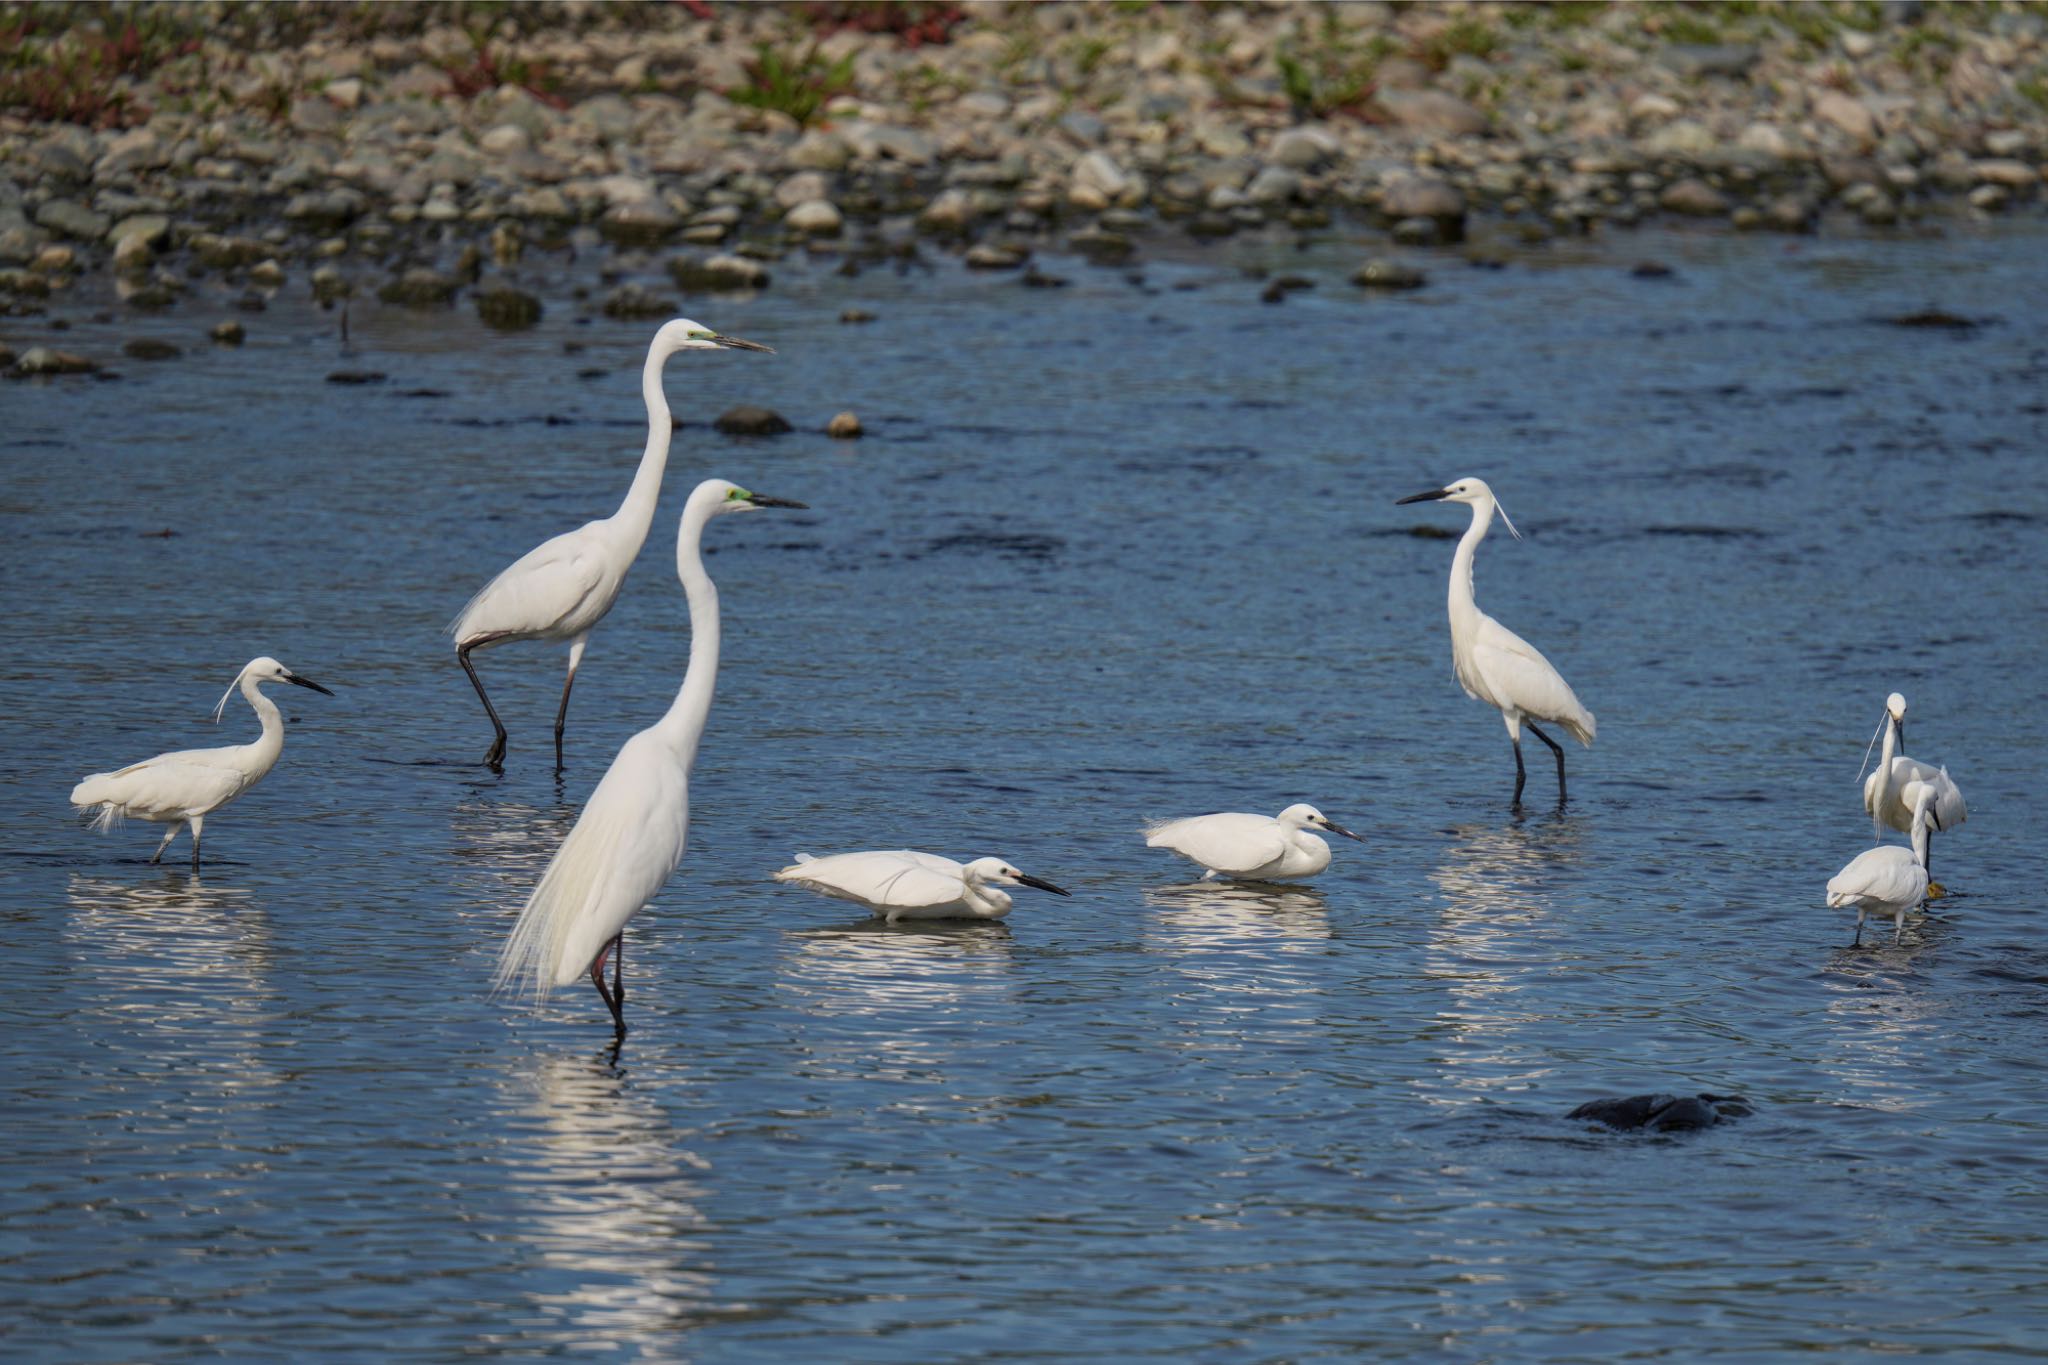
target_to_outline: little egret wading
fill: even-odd
[[[1244,881],[1282,881],[1311,877],[1324,871],[1332,860],[1328,842],[1308,831],[1318,829],[1363,842],[1362,837],[1331,821],[1313,806],[1298,802],[1272,817],[1250,813],[1226,812],[1157,822],[1145,828],[1147,847],[1168,849],[1206,868],[1204,880],[1222,877]]]
[[[672,421],[663,390],[663,368],[668,356],[683,350],[728,348],[773,353],[768,346],[716,333],[686,318],[662,325],[652,341],[643,368],[643,394],[649,425],[646,447],[629,490],[616,513],[546,541],[507,567],[473,597],[449,628],[459,660],[485,708],[496,734],[484,762],[495,770],[501,766],[508,736],[469,657],[475,649],[518,640],[569,641],[569,661],[554,730],[557,773],[563,765],[563,737],[570,694],[591,629],[610,611],[651,526],[670,449]]]
[[[679,692],[664,717],[626,741],[602,777],[520,915],[497,965],[495,989],[524,984],[538,999],[587,973],[612,1014],[616,1037],[624,1038],[622,928],[663,886],[682,861],[688,826],[688,782],[712,702],[720,651],[720,616],[717,590],[701,564],[700,541],[704,526],[716,516],[768,507],[802,508],[806,505],[753,493],[716,478],[697,485],[680,518],[677,547],[678,575],[687,598],[691,629],[688,665]],[[606,988],[603,970],[609,953],[614,965],[612,987]]]
[[[1913,848],[1885,844],[1862,852],[1827,883],[1827,905],[1832,908],[1855,908],[1858,912],[1856,946],[1860,946],[1865,917],[1872,911],[1893,913],[1896,943],[1902,939],[1905,914],[1924,900],[1929,886],[1923,855],[1927,830],[1940,827],[1934,809],[1939,795],[1932,784],[1916,782],[1909,784],[1906,796],[1914,811],[1910,826]]]
[[[1012,898],[1001,887],[1022,885],[1065,897],[1072,894],[1050,882],[1025,874],[1000,857],[984,857],[965,863],[929,853],[907,850],[853,852],[819,857],[799,853],[795,863],[776,872],[774,879],[802,886],[824,895],[861,904],[891,924],[905,919],[999,919],[1011,912]]]
[[[1897,753],[1903,746],[1907,704],[1903,695],[1893,692],[1887,699],[1885,718],[1881,722],[1882,744],[1878,766],[1864,781],[1863,796],[1865,808],[1872,815],[1874,834],[1886,826],[1909,834],[1913,828],[1913,809],[1906,790],[1915,782],[1926,783],[1934,793],[1934,810],[1930,828],[1946,833],[1966,822],[1968,810],[1958,786],[1944,769]],[[1922,863],[1931,877],[1931,833],[1913,835]]]
[[[268,773],[280,757],[285,730],[278,706],[259,690],[264,683],[287,682],[331,696],[327,688],[293,672],[274,659],[263,655],[246,664],[213,711],[216,722],[237,686],[256,713],[262,728],[259,738],[250,744],[169,752],[119,770],[85,777],[74,789],[69,800],[83,814],[91,814],[94,828],[103,831],[126,817],[166,824],[170,826],[149,862],[156,864],[181,829],[189,823],[192,833],[192,868],[198,870],[204,818],[237,798]]]
[[[1566,798],[1564,751],[1533,722],[1540,720],[1557,723],[1589,748],[1596,735],[1595,716],[1579,702],[1569,685],[1536,648],[1477,608],[1472,583],[1474,554],[1497,508],[1511,535],[1521,539],[1484,480],[1464,477],[1444,487],[1399,499],[1397,505],[1435,500],[1467,503],[1473,508],[1471,522],[1458,543],[1449,580],[1448,603],[1455,675],[1468,696],[1495,706],[1500,711],[1513,745],[1517,773],[1513,801],[1519,805],[1526,778],[1519,733],[1524,725],[1554,753],[1561,806]]]

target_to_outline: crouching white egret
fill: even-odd
[[[270,771],[281,755],[285,729],[278,706],[259,690],[264,683],[287,682],[332,696],[327,688],[286,668],[275,659],[263,655],[246,664],[214,710],[214,720],[219,721],[227,701],[238,687],[262,724],[260,737],[251,744],[168,752],[116,771],[87,776],[72,790],[70,801],[83,814],[91,814],[93,827],[103,831],[126,817],[170,825],[149,862],[156,864],[180,830],[189,824],[192,832],[192,867],[198,870],[204,818],[237,798]]]
[[[1276,817],[1240,812],[1217,813],[1152,823],[1145,828],[1147,847],[1168,849],[1206,868],[1205,880],[1220,876],[1243,881],[1281,881],[1311,877],[1324,871],[1332,860],[1328,843],[1309,830],[1318,829],[1363,842],[1362,837],[1331,821],[1312,805],[1299,803],[1285,809]]]
[[[1484,480],[1464,477],[1444,487],[1399,499],[1396,505],[1435,500],[1468,503],[1473,509],[1471,521],[1456,549],[1449,582],[1448,603],[1455,675],[1468,696],[1495,706],[1500,711],[1513,745],[1517,774],[1513,799],[1518,805],[1526,780],[1519,733],[1524,725],[1554,753],[1561,805],[1566,797],[1564,751],[1534,723],[1538,720],[1557,723],[1588,748],[1596,735],[1595,716],[1581,704],[1560,674],[1533,646],[1476,607],[1472,582],[1474,554],[1497,508],[1511,535],[1520,537]]]
[[[753,493],[721,479],[698,484],[679,519],[677,571],[686,595],[692,631],[687,669],[676,699],[661,720],[625,741],[526,904],[501,954],[494,981],[498,990],[521,982],[539,998],[587,973],[612,1014],[617,1038],[624,1037],[622,928],[664,885],[683,859],[688,824],[688,781],[712,701],[720,651],[720,618],[717,590],[701,565],[700,540],[705,525],[716,516],[768,507],[804,508],[805,504]],[[610,990],[603,980],[607,954],[615,966]]]
[[[1882,745],[1878,766],[1864,781],[1863,796],[1866,811],[1872,815],[1874,833],[1886,826],[1901,832],[1911,832],[1914,812],[1906,792],[1911,783],[1924,782],[1933,789],[1935,805],[1929,827],[1947,833],[1967,820],[1967,808],[1960,790],[1945,769],[1902,755],[1907,704],[1903,695],[1893,692],[1887,699],[1885,718],[1881,721]],[[1922,855],[1922,863],[1931,877],[1931,833],[1915,837]]]
[[[1026,886],[1064,897],[1071,893],[1047,881],[1023,873],[1003,859],[988,856],[964,863],[937,855],[912,850],[860,851],[816,858],[800,852],[795,863],[776,872],[775,879],[866,906],[875,915],[891,923],[909,919],[999,919],[1011,912],[1012,898],[1002,886]]]
[[[1902,938],[1905,913],[1925,900],[1929,882],[1924,863],[1925,835],[1930,828],[1939,828],[1934,810],[1939,794],[1931,783],[1911,782],[1906,795],[1914,811],[1909,829],[1914,846],[1883,845],[1868,849],[1849,862],[1827,885],[1827,905],[1831,908],[1855,908],[1858,912],[1856,947],[1860,945],[1865,918],[1871,911],[1893,913],[1896,943]]]
[[[555,723],[556,771],[563,767],[563,738],[570,693],[591,629],[609,613],[651,526],[670,447],[673,422],[663,392],[663,367],[668,356],[687,349],[737,349],[773,353],[768,346],[719,334],[687,318],[662,325],[652,341],[643,367],[643,394],[649,425],[646,449],[624,500],[614,514],[548,540],[503,570],[472,598],[449,628],[459,660],[482,701],[496,733],[484,763],[499,769],[508,737],[470,658],[473,650],[510,641],[537,640],[569,642],[568,670]]]

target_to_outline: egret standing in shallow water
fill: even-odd
[[[1284,809],[1277,817],[1238,812],[1217,813],[1153,823],[1145,828],[1147,847],[1168,849],[1205,867],[1205,880],[1223,876],[1234,880],[1266,882],[1303,879],[1326,870],[1332,858],[1328,842],[1308,831],[1318,829],[1363,842],[1362,837],[1329,820],[1316,807],[1301,802]]]
[[[1896,691],[1887,698],[1886,715],[1881,724],[1883,739],[1878,766],[1865,780],[1863,794],[1866,811],[1872,815],[1874,833],[1885,826],[1909,834],[1913,827],[1913,808],[1905,792],[1915,782],[1927,783],[1935,795],[1932,828],[1947,832],[1963,824],[1968,810],[1958,787],[1944,769],[1897,753],[1903,746],[1906,699]],[[1922,864],[1931,875],[1931,834],[1913,835],[1920,852]]]
[[[770,347],[716,333],[688,319],[676,319],[658,329],[643,367],[643,393],[649,424],[647,443],[634,479],[617,513],[546,541],[510,565],[476,594],[449,628],[459,660],[482,701],[496,734],[484,762],[495,770],[503,763],[507,734],[484,689],[469,654],[479,648],[516,640],[569,641],[569,664],[555,725],[556,771],[561,772],[567,705],[590,631],[610,611],[651,526],[670,449],[672,424],[661,381],[666,358],[681,350],[731,348],[772,353]]]
[[[1477,608],[1471,583],[1476,545],[1485,537],[1498,504],[1487,483],[1477,478],[1462,478],[1442,488],[1399,499],[1398,504],[1437,500],[1471,504],[1473,517],[1457,547],[1450,576],[1448,602],[1455,675],[1468,696],[1495,706],[1501,713],[1513,745],[1517,772],[1513,801],[1519,805],[1526,778],[1520,740],[1523,725],[1553,751],[1556,760],[1560,806],[1566,798],[1564,750],[1533,722],[1540,720],[1557,723],[1589,748],[1596,735],[1595,716],[1578,701],[1570,686],[1536,648]],[[1511,535],[1521,539],[1503,509],[1499,510]]]
[[[1885,845],[1868,849],[1849,862],[1827,885],[1827,905],[1832,908],[1856,908],[1858,912],[1856,946],[1860,946],[1865,916],[1872,911],[1893,913],[1896,944],[1902,938],[1905,913],[1925,900],[1929,883],[1924,861],[1927,831],[1941,827],[1934,809],[1940,795],[1931,783],[1911,782],[1905,794],[1913,809],[1910,830],[1913,848]]]
[[[1012,909],[1012,898],[1001,887],[1022,885],[1062,896],[1072,894],[1051,883],[1025,874],[1001,858],[987,856],[964,864],[938,855],[909,850],[852,852],[817,858],[800,852],[795,863],[776,872],[774,879],[803,886],[821,894],[858,903],[891,924],[906,919],[1000,919]]]
[[[668,880],[683,859],[688,823],[688,782],[713,697],[720,647],[718,592],[701,565],[700,542],[704,526],[716,516],[766,507],[802,508],[806,505],[753,493],[715,478],[696,486],[681,515],[677,548],[678,574],[687,598],[691,627],[690,657],[680,691],[662,720],[625,741],[525,906],[500,957],[494,985],[501,989],[519,981],[539,998],[587,973],[612,1014],[617,1038],[624,1037],[622,928]],[[608,953],[614,964],[612,987],[606,989],[604,970]]]
[[[85,777],[74,789],[69,800],[83,814],[92,812],[94,828],[104,830],[126,817],[170,825],[150,862],[155,865],[186,823],[192,829],[192,868],[198,870],[203,818],[234,800],[268,773],[281,755],[285,731],[278,706],[259,690],[264,683],[287,682],[331,696],[327,688],[293,672],[274,659],[264,655],[248,662],[222,697],[213,714],[217,722],[237,686],[256,713],[262,728],[259,738],[251,744],[169,752],[119,770]]]

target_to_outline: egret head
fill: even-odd
[[[1008,886],[1027,886],[1061,896],[1070,896],[1071,893],[1049,882],[1024,874],[1001,858],[984,857],[965,864],[963,869],[966,879],[970,882]]]
[[[652,349],[663,356],[685,349],[716,349],[727,348],[773,353],[772,348],[758,343],[719,334],[712,329],[687,318],[679,318],[667,323],[657,332]]]
[[[229,697],[246,682],[253,687],[272,682],[287,682],[331,696],[332,692],[314,681],[296,674],[277,660],[269,656],[259,656],[244,666],[216,706],[213,718],[219,720]]]
[[[1277,818],[1280,823],[1291,828],[1314,828],[1363,842],[1362,837],[1330,820],[1314,806],[1304,803],[1297,803],[1282,811]]]
[[[1522,538],[1487,483],[1475,477],[1464,477],[1453,481],[1441,488],[1427,491],[1397,500],[1397,505],[1428,501],[1453,501],[1499,511],[1502,520],[1511,535],[1518,539]]]
[[[692,502],[702,500],[710,504],[709,513],[713,516],[772,507],[807,509],[807,504],[756,493],[722,479],[709,479],[701,483],[692,495]]]

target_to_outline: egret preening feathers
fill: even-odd
[[[697,485],[684,507],[678,531],[677,568],[688,602],[691,636],[687,669],[675,701],[659,721],[628,739],[591,795],[519,917],[496,968],[496,988],[524,984],[539,998],[587,973],[612,1014],[617,1037],[624,1037],[622,931],[627,922],[660,890],[682,861],[688,826],[688,781],[712,701],[720,651],[720,618],[717,590],[701,565],[700,540],[705,525],[717,516],[766,507],[802,508],[806,505],[753,493],[714,478]],[[614,963],[613,985],[607,990],[603,970],[609,953]]]
[[[1318,829],[1363,842],[1362,837],[1333,822],[1311,805],[1298,803],[1283,810],[1277,817],[1238,812],[1217,813],[1153,823],[1145,828],[1147,847],[1165,848],[1205,867],[1205,879],[1221,877],[1247,881],[1282,881],[1310,877],[1325,871],[1332,857],[1328,843],[1309,830]]]
[[[681,350],[730,348],[773,353],[769,347],[717,333],[688,319],[676,319],[657,330],[643,367],[643,396],[650,425],[645,450],[626,497],[614,514],[546,541],[502,571],[473,598],[450,627],[458,656],[494,726],[495,736],[484,762],[495,769],[503,762],[507,736],[470,658],[472,650],[512,640],[569,641],[568,670],[555,724],[556,769],[560,772],[568,699],[591,630],[610,610],[651,526],[670,448],[672,424],[661,381],[666,358]]]
[[[854,852],[820,857],[799,853],[795,863],[778,871],[774,879],[806,887],[821,894],[858,903],[892,924],[905,919],[1000,919],[1011,911],[1013,898],[1000,888],[1022,885],[1065,897],[1072,894],[1050,882],[1025,874],[1001,858],[985,857],[964,863],[929,853],[907,850]]]
[[[1524,725],[1554,753],[1561,805],[1566,795],[1563,749],[1533,722],[1539,720],[1557,723],[1589,748],[1596,735],[1595,716],[1579,702],[1569,685],[1536,648],[1477,608],[1472,585],[1473,560],[1477,545],[1485,536],[1496,509],[1512,535],[1521,539],[1484,480],[1464,477],[1444,487],[1397,500],[1399,504],[1436,500],[1467,503],[1472,506],[1472,519],[1456,549],[1449,583],[1448,602],[1455,675],[1468,696],[1495,706],[1500,711],[1513,745],[1517,774],[1513,800],[1519,804],[1526,778],[1519,735]]]
[[[1878,765],[1864,781],[1863,796],[1865,808],[1872,815],[1874,834],[1886,826],[1909,834],[1913,828],[1913,809],[1907,790],[1914,783],[1926,783],[1934,793],[1934,809],[1929,828],[1947,832],[1963,824],[1968,810],[1959,789],[1945,769],[1897,753],[1903,746],[1906,700],[1896,691],[1887,698],[1886,716],[1881,722],[1882,746]],[[1924,832],[1912,835],[1923,866],[1931,873],[1931,834]]]
[[[1905,912],[1923,902],[1929,886],[1924,859],[1928,830],[1941,828],[1936,806],[1940,795],[1933,784],[1918,781],[1909,783],[1904,794],[1913,811],[1909,826],[1913,846],[1883,845],[1866,850],[1844,867],[1827,885],[1827,905],[1832,908],[1855,908],[1858,912],[1856,946],[1860,946],[1865,917],[1872,911],[1893,913],[1896,944],[1902,937]]]
[[[186,823],[192,829],[192,867],[198,870],[204,817],[231,802],[268,773],[282,752],[284,729],[279,707],[259,690],[264,683],[287,682],[331,696],[327,688],[293,672],[274,659],[263,655],[246,664],[213,712],[217,722],[237,686],[256,713],[262,728],[259,738],[250,744],[169,752],[119,770],[85,777],[74,789],[69,800],[82,814],[92,812],[94,828],[104,830],[126,817],[170,825],[150,862],[155,865]]]

